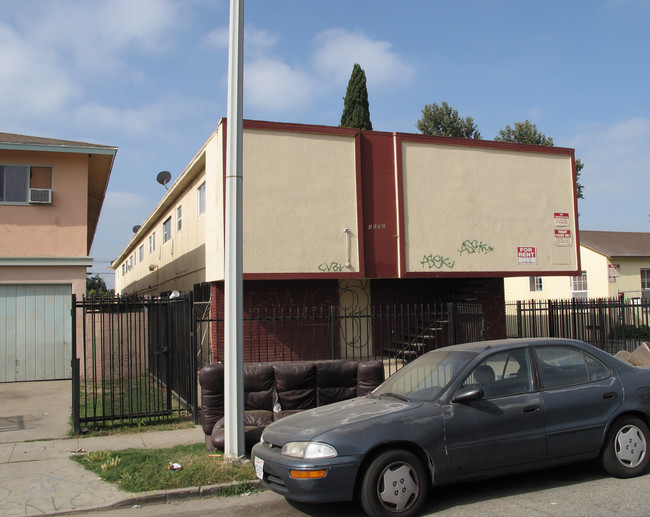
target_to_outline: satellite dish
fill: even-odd
[[[167,189],[166,185],[171,179],[171,173],[168,171],[162,171],[158,173],[156,180]]]
[[[132,228],[134,234],[138,232],[141,227],[140,225],[137,225]]]

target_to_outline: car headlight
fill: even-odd
[[[287,442],[282,448],[282,454],[288,456],[306,459],[329,458],[336,457],[337,453],[334,447],[324,443],[314,442]]]

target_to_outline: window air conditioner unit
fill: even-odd
[[[52,189],[39,189],[29,188],[29,202],[33,204],[52,204]]]

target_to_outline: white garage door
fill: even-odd
[[[72,288],[70,284],[10,284],[0,286],[0,382],[66,379],[71,377],[71,294]]]

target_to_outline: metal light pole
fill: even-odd
[[[242,164],[243,116],[243,76],[244,0],[231,0],[230,6],[228,92],[227,133],[225,199],[225,262],[224,367],[224,377],[225,457],[238,458],[245,455],[243,397],[243,270],[242,247],[242,189],[243,183]]]

